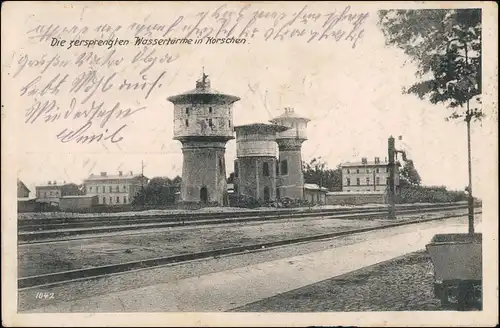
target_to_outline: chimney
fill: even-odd
[[[48,181],[48,185],[52,185],[52,182],[50,181]]]
[[[361,162],[363,163],[361,164],[367,164],[367,158],[365,157],[363,157]]]
[[[131,174],[129,175],[133,175],[133,171],[128,172]]]
[[[123,174],[123,172],[121,171],[119,171],[119,176],[122,176]]]
[[[57,185],[57,181],[54,180],[53,183],[53,185]]]
[[[375,164],[379,164],[380,162],[380,158],[379,157],[375,157],[374,160]]]
[[[102,177],[103,177],[107,176],[107,172],[102,172],[100,173]]]

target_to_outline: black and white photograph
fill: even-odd
[[[6,1],[2,7],[2,322],[7,327],[136,326],[498,326],[498,10],[495,2],[320,2],[57,1]]]

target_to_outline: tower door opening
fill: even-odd
[[[270,196],[269,187],[266,186],[264,189],[264,201],[268,202],[270,200]]]
[[[206,187],[202,187],[200,190],[200,199],[202,203],[206,204],[208,201],[208,191]]]

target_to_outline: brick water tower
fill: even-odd
[[[274,124],[267,124],[258,123],[245,125],[235,127],[236,134],[237,158],[234,163],[234,192],[239,195],[246,195],[262,201],[268,202],[276,200],[277,188],[276,182],[277,174],[277,154],[276,133],[286,131],[287,127]]]
[[[202,78],[196,82],[196,88],[178,95],[166,98],[174,104],[174,139],[181,141],[183,155],[182,178],[180,197],[180,203],[186,206],[198,203],[206,204],[210,203],[222,206],[227,204],[227,189],[225,159],[225,149],[227,141],[234,139],[232,105],[241,98],[235,96],[224,94],[215,90],[211,89],[208,76],[203,73]]]
[[[303,192],[304,181],[302,169],[302,163],[301,148],[302,144],[307,138],[306,136],[307,124],[310,120],[300,116],[295,113],[293,108],[285,108],[285,112],[281,115],[269,121],[289,128],[285,131],[277,133],[276,139],[279,150],[279,169],[278,186],[279,198],[304,199],[304,190]]]

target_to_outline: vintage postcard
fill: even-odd
[[[2,324],[9,327],[34,326],[492,326],[498,325],[498,19],[496,2],[276,2],[8,1],[2,5],[1,67],[2,181]]]

